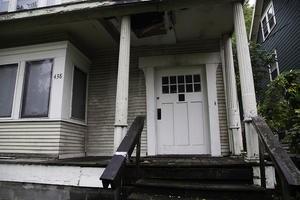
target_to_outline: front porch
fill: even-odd
[[[256,181],[254,171],[259,169],[258,163],[247,163],[243,158],[199,156],[166,156],[158,157],[142,157],[140,164],[140,180],[135,184],[134,178],[135,158],[132,158],[127,164],[123,179],[122,193],[123,193],[122,199],[147,199],[152,198],[158,195],[162,197],[191,198],[193,197],[217,199],[216,193],[225,197],[239,195],[235,198],[245,199],[244,195],[249,193],[253,195],[263,195],[263,200],[266,194],[266,190],[258,186],[254,186]],[[82,199],[113,199],[113,190],[109,189],[104,189],[99,178],[111,159],[111,157],[87,157],[63,159],[59,160],[53,159],[34,159],[14,158],[0,158],[0,185],[1,191],[7,191],[7,198],[14,198],[22,192],[28,196],[30,192],[33,198],[44,192],[46,200],[47,194],[56,196],[62,199]]]

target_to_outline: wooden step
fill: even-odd
[[[196,181],[184,180],[169,180],[147,179],[141,179],[136,184],[136,191],[139,193],[134,193],[127,198],[130,199],[150,199],[149,196],[151,196],[151,199],[163,199],[178,198],[182,199],[187,198],[191,199],[192,198],[196,199],[197,198],[204,199],[202,198],[221,199],[246,199],[244,200],[253,199],[257,200],[261,199],[265,199],[265,189],[261,187],[251,185],[243,184],[236,184],[206,183]],[[146,197],[140,197],[144,195]]]

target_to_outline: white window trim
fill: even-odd
[[[273,66],[269,66],[269,71],[270,81],[274,80],[272,78],[272,72],[276,70],[274,70],[272,71],[271,67]],[[277,76],[281,75],[280,74],[278,63],[276,60],[275,63],[274,63],[276,67],[277,72]],[[277,59],[277,52],[275,48],[272,52],[275,54],[275,58]]]
[[[72,119],[70,113],[71,106],[68,102],[71,96],[71,88],[72,78],[71,76],[73,68],[73,63],[78,63],[79,68],[86,72],[87,76],[87,89],[88,87],[88,72],[91,61],[73,45],[67,41],[61,41],[63,42],[58,42],[36,45],[3,49],[0,50],[0,65],[11,64],[18,64],[18,68],[13,101],[11,117],[1,117],[0,122],[7,121],[49,121],[62,120],[78,124],[86,125],[87,113],[87,98],[86,101],[86,117],[85,121],[81,120]],[[50,94],[48,117],[32,118],[21,118],[21,111],[23,92],[25,69],[25,65],[27,61],[38,60],[43,60],[45,59],[53,59],[54,61],[52,71],[52,78]],[[62,74],[61,78],[53,80],[55,74]],[[70,59],[66,59],[67,56]]]
[[[271,32],[274,28],[276,25],[276,21],[275,12],[274,8],[273,1],[271,1],[265,11],[261,18],[260,22],[261,26],[262,33],[263,39],[264,40],[269,36]],[[267,14],[270,8],[271,7],[272,7],[273,13],[274,24],[272,28],[270,28],[269,23],[268,15]],[[267,24],[268,32],[267,36],[264,35],[264,31],[262,22],[265,17],[266,17],[267,21]]]

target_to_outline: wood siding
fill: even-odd
[[[88,123],[87,146],[87,155],[92,156],[108,156],[113,155],[113,146],[114,142],[113,138],[114,132],[114,123],[117,79],[118,57],[118,50],[105,51],[96,53],[92,56],[92,64],[90,69],[89,82],[88,111]],[[131,47],[130,73],[129,92],[128,125],[130,126],[132,122],[137,115],[146,115],[146,94],[145,77],[143,71],[139,67],[139,57],[167,55],[174,55],[200,53],[216,52],[220,52],[219,40],[208,40],[204,41],[197,41],[190,43],[185,43],[177,45],[148,46],[140,47]],[[226,111],[222,110],[220,113],[220,118],[222,126],[222,153],[227,153],[229,148],[227,130]],[[147,127],[146,123],[142,135],[142,155],[147,155]],[[225,100],[224,92],[224,84],[218,77],[219,83],[219,87],[223,89],[223,93],[218,91],[218,102],[220,98],[220,109],[223,109]],[[226,125],[225,132],[223,125]]]
[[[300,6],[300,1],[277,0],[273,0],[274,12],[275,14],[276,24],[274,28],[264,42],[263,38],[261,24],[258,33],[257,42],[262,44],[263,48],[265,48],[268,52],[272,52],[276,49],[278,61],[278,65],[280,73],[287,71],[293,70],[300,69],[300,20],[299,14]],[[269,75],[262,81],[262,85],[266,90],[270,79]],[[271,1],[269,0],[265,0],[263,6],[261,17]],[[269,72],[268,68],[263,68],[268,72]]]
[[[218,109],[219,119],[220,133],[221,147],[221,151],[222,155],[229,155],[230,153],[229,141],[228,128],[226,106],[225,92],[224,87],[224,83],[223,74],[222,65],[219,65],[217,69],[217,74],[216,72],[217,80],[217,91]]]
[[[79,125],[72,124],[67,122],[57,121],[46,121],[42,122],[33,121],[29,122],[1,122],[0,131],[0,151],[2,155],[22,155],[27,154],[39,156],[54,157],[69,157],[68,154],[72,156],[84,156],[85,152],[84,146],[85,142],[85,137],[86,127]]]

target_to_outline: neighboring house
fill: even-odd
[[[267,84],[272,80],[274,80],[281,72],[300,69],[300,45],[299,47],[300,39],[300,2],[297,0],[256,0],[253,16],[252,25],[250,33],[250,40],[255,42],[261,44],[263,48],[267,50],[267,52],[274,52],[279,60],[269,67],[269,74],[262,83],[264,88],[267,88]]]
[[[213,157],[235,155],[241,155],[243,148],[231,45],[231,35],[235,29],[239,57],[245,122],[247,139],[248,159],[257,159],[258,151],[257,135],[250,126],[249,119],[257,114],[250,59],[242,10],[242,1],[230,0],[209,0],[205,1],[179,0],[77,1],[13,0],[1,0],[0,28],[0,153],[2,157],[48,158],[57,159],[90,156],[112,156],[120,143],[129,125],[137,115],[146,115],[146,125],[142,134],[142,155],[209,155]],[[56,166],[43,168],[37,165],[0,164],[1,181],[14,181],[81,186],[81,182],[72,177],[71,169],[61,170]],[[72,180],[55,179],[51,172],[61,174],[69,174]],[[89,187],[99,187],[98,183],[87,181]],[[99,169],[94,176],[98,178],[103,169]],[[83,177],[84,170],[80,169],[79,176]],[[44,170],[52,177],[44,177]],[[41,175],[33,175],[35,171]]]

